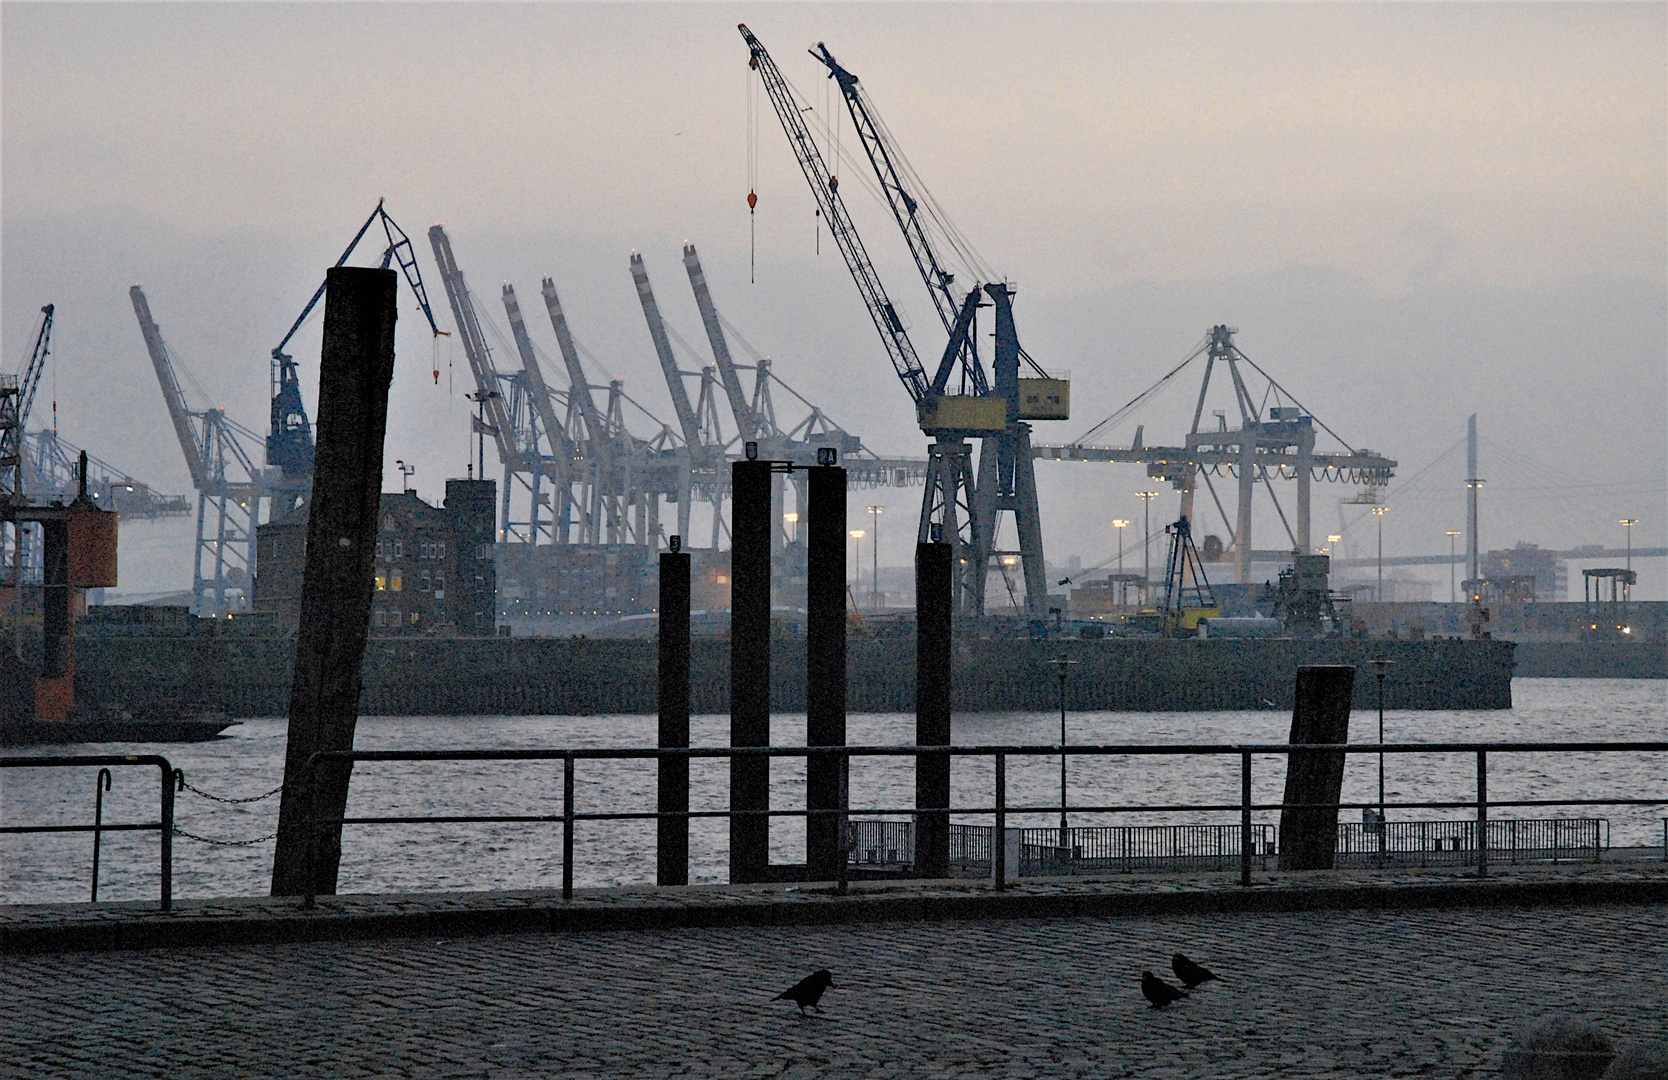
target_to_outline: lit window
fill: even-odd
[[[389,584],[389,590],[397,592],[402,590],[402,572],[399,568],[395,568],[391,573]]]
[[[420,620],[420,614],[414,611],[410,613],[410,623],[413,625],[417,625]]]
[[[387,579],[384,572],[379,571],[375,577],[375,587],[377,591],[385,591],[387,587]]]

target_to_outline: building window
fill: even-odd
[[[443,559],[446,557],[446,545],[444,541],[441,541],[436,544],[437,551],[434,558]]]
[[[422,591],[427,592],[431,591],[432,587],[431,578],[431,571],[424,570],[422,576]]]
[[[391,572],[389,580],[389,591],[398,592],[402,590],[402,570],[399,568],[394,568]]]
[[[372,618],[372,627],[381,627],[385,625],[386,613],[384,609],[378,608],[373,611]]]
[[[385,591],[387,587],[387,580],[385,571],[379,568],[375,578],[375,589],[378,591]]]
[[[389,609],[387,615],[387,626],[390,628],[398,628],[401,623],[401,613],[399,609]]]
[[[410,623],[414,626],[418,625],[420,621],[420,613],[415,611],[410,613]]]
[[[376,541],[375,548],[375,555],[379,558],[384,555],[384,541],[380,538]]]
[[[429,549],[430,545],[425,541],[420,543],[419,548],[419,559],[425,559],[429,558]]]
[[[393,555],[400,558],[403,554],[403,544],[401,540],[397,539],[393,541]]]

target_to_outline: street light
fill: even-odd
[[[792,542],[797,542],[797,524],[800,519],[800,514],[795,511],[784,512],[783,518],[784,522],[790,527],[791,539]]]
[[[1151,500],[1159,494],[1155,491],[1137,491],[1135,495],[1143,500],[1144,508],[1143,578],[1141,591],[1144,597],[1146,591],[1150,585],[1150,545],[1151,541],[1150,518],[1150,510]]]
[[[1634,525],[1638,523],[1638,519],[1628,518],[1619,519],[1619,523],[1625,527],[1627,540],[1626,545],[1627,554],[1626,557],[1626,569],[1631,573],[1631,530]]]
[[[849,534],[855,542],[855,547],[853,563],[854,569],[854,582],[860,585],[860,563],[861,539],[867,534],[865,530],[850,530]],[[855,596],[853,601],[855,606]]]
[[[1450,538],[1450,594],[1450,603],[1457,603],[1456,564],[1456,548],[1457,538],[1464,534],[1460,531],[1447,531],[1446,535]]]
[[[1117,562],[1119,579],[1120,602],[1119,607],[1127,606],[1127,582],[1121,579],[1124,571],[1123,564],[1124,542],[1123,530],[1131,523],[1126,519],[1113,519],[1112,524],[1117,531],[1118,539],[1118,558]]]
[[[1060,705],[1060,744],[1061,748],[1060,771],[1060,839],[1058,847],[1064,852],[1070,853],[1067,811],[1067,768],[1065,748],[1067,744],[1066,713],[1066,684],[1070,666],[1079,663],[1063,655],[1047,662],[1056,668],[1060,687],[1059,699]]]
[[[1382,589],[1383,585],[1383,540],[1382,529],[1383,517],[1389,511],[1389,506],[1376,506],[1371,509],[1371,513],[1377,518],[1377,585],[1375,593],[1375,601],[1382,603],[1383,599]]]
[[[872,609],[878,612],[880,607],[878,585],[878,518],[884,511],[884,506],[870,505],[865,508],[871,517],[873,538],[871,542],[872,570]]]
[[[1367,660],[1367,666],[1377,680],[1378,740],[1381,747],[1378,764],[1378,817],[1379,851],[1382,860],[1385,844],[1385,799],[1384,756],[1382,748],[1384,744],[1384,683],[1391,661],[1382,657]]]

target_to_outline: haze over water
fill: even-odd
[[[561,872],[560,824],[523,825],[349,826],[345,832],[340,891],[365,893],[559,887]],[[1517,680],[1511,711],[1386,712],[1388,742],[1660,740],[1668,710],[1668,680]],[[1668,755],[1507,755],[1490,755],[1490,800],[1660,796],[1662,806],[1493,809],[1491,817],[1596,816],[1610,820],[1612,846],[1661,845],[1668,808]],[[348,815],[476,813],[561,814],[562,778],[558,763],[361,764],[354,772]],[[548,748],[653,745],[657,721],[652,716],[363,718],[358,724],[357,749]],[[1082,759],[1069,762],[1069,798],[1080,805],[1238,801],[1238,760],[1220,759]],[[218,740],[199,744],[78,746],[78,753],[162,752],[199,788],[228,798],[258,795],[279,786],[283,769],[284,720],[248,720]],[[1067,718],[1072,743],[1280,743],[1289,735],[1290,714],[1272,712],[1076,713]],[[0,903],[80,901],[88,896],[91,836],[0,836]],[[43,769],[0,772],[0,804],[7,824],[91,823],[94,769]],[[229,849],[175,839],[175,891],[181,897],[264,895],[269,887],[272,841]],[[575,883],[581,887],[645,884],[654,880],[651,822],[588,822],[576,828]],[[1471,756],[1388,756],[1386,801],[1474,798],[1475,764]],[[594,812],[652,810],[656,781],[652,762],[581,762],[576,777],[576,810]],[[114,833],[103,840],[100,900],[148,900],[157,895],[155,834]],[[263,836],[275,830],[277,798],[231,807],[186,792],[178,796],[177,824],[188,832],[229,841]],[[957,745],[1056,743],[1057,713],[958,715],[953,728]],[[907,807],[913,803],[913,765],[906,759],[873,759],[852,764],[851,801],[857,818],[865,807]],[[105,821],[155,821],[158,777],[154,768],[118,769],[105,805]],[[1009,761],[1009,804],[1045,805],[1058,799],[1058,758]],[[727,823],[713,818],[691,826],[692,882],[714,883],[726,880]],[[913,740],[913,714],[852,715],[850,744],[907,744]],[[990,805],[993,774],[988,760],[953,765],[953,800],[959,805]],[[692,808],[722,809],[728,766],[719,760],[692,764]],[[773,808],[803,807],[803,764],[786,759],[772,764]],[[1073,820],[1073,825],[1238,821],[1236,813],[1136,814]],[[1345,776],[1344,801],[1376,799],[1376,758],[1352,757]],[[772,826],[773,862],[803,860],[803,821],[779,818]],[[1270,756],[1254,764],[1254,800],[1278,803],[1284,783],[1284,761]],[[692,741],[706,747],[726,744],[727,717],[703,715],[692,722]],[[803,744],[804,715],[779,715],[772,723],[776,745]],[[1467,819],[1466,810],[1390,810],[1391,821]],[[1349,737],[1356,743],[1376,740],[1376,713],[1355,711]],[[1011,817],[1009,825],[1056,825],[1052,814]],[[1256,820],[1277,822],[1278,812],[1259,812]]]

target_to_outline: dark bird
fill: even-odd
[[[1188,995],[1185,992],[1177,989],[1156,976],[1149,970],[1142,973],[1142,993],[1155,1009],[1164,1007]]]
[[[802,1013],[808,1006],[820,1012],[819,1002],[825,991],[833,985],[831,972],[826,969],[821,969],[801,980],[772,1000],[790,1000],[796,1003]]]
[[[1190,991],[1207,981],[1220,981],[1219,977],[1207,968],[1192,961],[1180,952],[1174,954],[1171,965],[1174,973]]]

